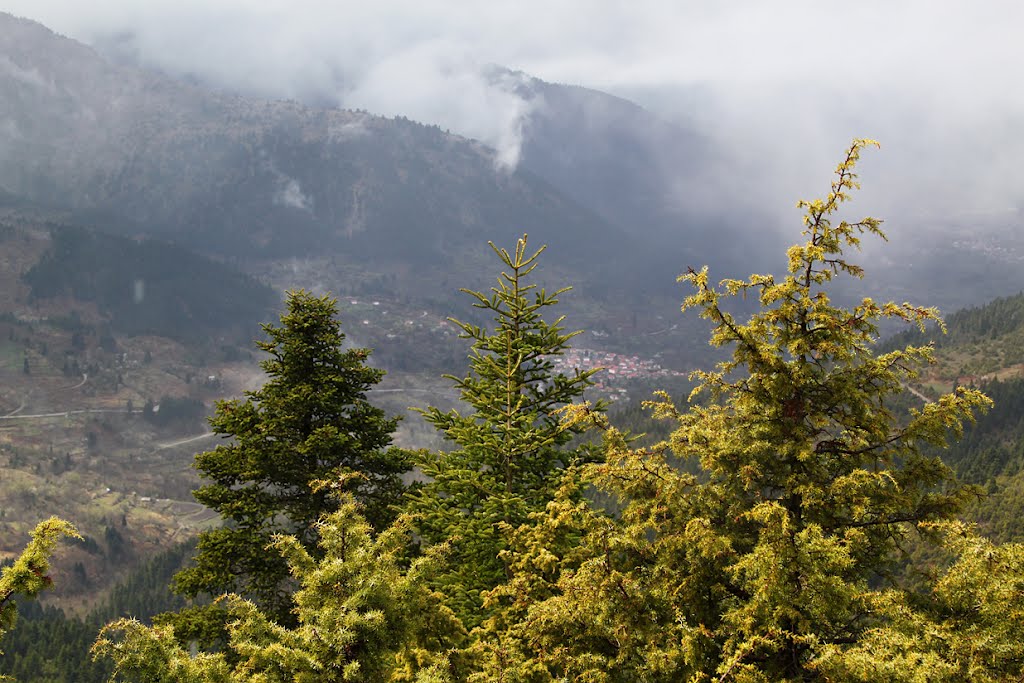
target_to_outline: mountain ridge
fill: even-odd
[[[0,72],[2,100],[0,143],[7,150],[7,163],[0,165],[0,187],[33,201],[118,214],[146,231],[202,250],[277,255],[321,253],[325,246],[358,257],[383,257],[404,245],[412,255],[450,261],[447,252],[468,241],[479,244],[529,230],[569,260],[594,255],[592,247],[617,229],[527,171],[508,172],[496,166],[492,152],[479,143],[401,118],[390,119],[348,110],[317,110],[286,102],[259,102],[232,95],[213,93],[153,73],[111,64],[94,51],[29,21],[0,15],[0,35],[5,37]]]

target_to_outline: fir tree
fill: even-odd
[[[827,681],[821,658],[850,647],[879,625],[874,585],[886,583],[902,539],[919,524],[950,518],[967,496],[946,465],[923,450],[926,445],[940,446],[988,402],[979,392],[960,388],[901,420],[893,407],[905,384],[932,355],[929,347],[909,347],[875,355],[879,319],[896,318],[921,326],[938,318],[935,310],[866,300],[850,309],[833,304],[825,286],[838,275],[862,276],[862,269],[846,259],[844,250],[857,247],[862,234],[881,235],[879,220],[833,223],[833,216],[857,184],[854,167],[867,140],[852,144],[825,199],[803,202],[806,241],[789,249],[789,273],[779,281],[767,274],[710,285],[707,270],[689,272],[681,278],[696,289],[682,308],[695,308],[715,325],[711,344],[732,348],[732,357],[715,371],[694,373],[707,400],[680,411],[664,394],[655,404],[656,413],[677,423],[669,443],[649,450],[632,450],[614,429],[608,429],[608,460],[589,471],[589,482],[621,501],[621,517],[611,518],[565,498],[551,505],[540,524],[519,530],[510,560],[512,580],[489,597],[511,605],[487,624],[485,669],[478,680],[701,681]],[[746,323],[734,318],[722,300],[743,295],[755,295],[761,307]],[[585,541],[570,552],[552,553],[552,540],[571,532]],[[668,447],[675,456],[700,463],[695,477],[668,465]]]
[[[277,536],[270,551],[285,557],[299,586],[292,599],[298,623],[290,629],[277,623],[254,604],[233,594],[222,599],[228,614],[227,652],[193,655],[179,643],[171,626],[147,627],[135,620],[123,619],[104,627],[93,650],[95,657],[112,659],[116,672],[114,680],[140,680],[182,683],[245,681],[304,681],[322,683],[353,681],[441,683],[451,680],[445,654],[452,639],[461,636],[462,627],[425,581],[441,562],[444,548],[439,546],[404,569],[404,554],[408,543],[409,519],[404,517],[374,536],[351,495],[343,493],[340,508],[326,516],[319,526],[318,561],[295,536]]]
[[[210,422],[215,432],[232,441],[196,456],[195,466],[208,482],[195,492],[195,499],[222,514],[226,525],[200,535],[195,565],[176,575],[176,589],[189,596],[235,592],[253,600],[274,617],[287,622],[292,619],[288,568],[280,554],[266,551],[274,534],[290,534],[312,553],[317,554],[317,519],[336,508],[330,494],[316,483],[337,477],[340,472],[353,472],[349,487],[373,527],[382,528],[395,517],[391,507],[402,495],[401,475],[409,468],[406,453],[388,446],[397,423],[367,401],[365,393],[381,380],[384,371],[367,366],[368,349],[342,349],[344,338],[336,317],[336,300],[299,291],[290,292],[280,326],[262,326],[269,339],[256,345],[270,356],[260,364],[270,379],[261,389],[247,393],[245,400],[220,401]]]
[[[412,496],[409,507],[419,515],[418,529],[426,545],[453,540],[452,569],[439,579],[439,585],[460,617],[471,627],[481,620],[482,591],[492,588],[506,578],[506,568],[498,554],[506,547],[505,530],[520,525],[555,496],[563,467],[594,457],[591,449],[566,447],[580,430],[561,426],[557,411],[582,397],[595,371],[555,372],[554,358],[564,353],[576,332],[563,332],[563,316],[549,323],[542,316],[568,288],[551,293],[528,282],[545,247],[529,254],[525,235],[512,253],[490,244],[506,269],[488,294],[470,290],[461,290],[474,298],[474,306],[493,316],[494,330],[452,319],[462,330],[461,336],[472,341],[469,373],[463,378],[449,376],[472,411],[465,414],[431,407],[422,413],[456,447],[450,452],[426,453],[419,466],[430,481]]]
[[[922,680],[937,683],[990,683],[1020,681],[1024,675],[1024,546],[1018,543],[998,545],[977,535],[976,530],[962,522],[947,522],[928,526],[940,535],[942,546],[955,560],[935,580],[927,593],[909,595],[903,591],[891,590],[870,594],[870,606],[876,617],[874,625],[854,645],[831,644],[823,647],[813,666],[825,679],[855,683],[914,683]]]

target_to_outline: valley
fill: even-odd
[[[208,420],[221,400],[244,399],[265,385],[266,336],[296,289],[336,298],[344,350],[368,348],[367,366],[387,372],[365,397],[398,423],[391,442],[422,464],[402,474],[425,514],[447,514],[448,491],[426,502],[419,492],[448,476],[455,492],[468,478],[496,473],[496,444],[521,438],[523,459],[558,444],[579,459],[549,457],[559,471],[611,457],[600,481],[558,498],[542,473],[528,490],[483,510],[495,519],[468,531],[491,540],[512,510],[522,514],[538,490],[577,527],[565,533],[575,543],[633,505],[646,505],[614,551],[637,566],[657,555],[641,545],[662,525],[698,512],[672,507],[708,482],[710,456],[682,453],[698,442],[716,445],[736,461],[764,451],[699,505],[735,494],[741,513],[724,507],[671,534],[690,543],[697,527],[731,527],[736,539],[701,537],[699,566],[712,566],[732,545],[767,553],[744,525],[769,527],[758,498],[823,515],[828,467],[845,473],[839,439],[822,438],[773,472],[791,452],[767,446],[778,423],[803,417],[827,382],[784,397],[786,373],[757,365],[803,358],[823,377],[850,359],[826,343],[809,355],[759,327],[738,333],[734,324],[775,304],[780,311],[802,299],[758,301],[766,280],[740,284],[751,273],[784,273],[800,235],[800,210],[784,214],[745,184],[763,170],[755,153],[737,165],[738,151],[693,122],[709,113],[670,120],[618,96],[491,64],[477,74],[490,99],[518,103],[513,147],[403,115],[342,106],[337,93],[311,86],[300,99],[273,99],[196,74],[182,75],[56,33],[41,24],[0,13],[0,563],[18,558],[34,525],[54,513],[74,524],[83,537],[63,544],[53,560],[52,585],[28,610],[23,640],[12,641],[22,674],[47,649],[75,639],[78,667],[101,624],[128,613],[145,620],[164,610],[205,606],[208,595],[188,600],[169,591],[170,576],[190,563],[199,534],[225,528],[222,515],[195,501],[197,453],[235,444],[213,433]],[[839,259],[821,265],[830,303],[851,309],[865,297],[938,307],[949,328],[918,331],[891,319],[867,333],[879,354],[914,344],[934,346],[935,363],[897,381],[895,395],[884,394],[877,376],[845,388],[828,409],[877,389],[857,419],[891,421],[894,429],[948,407],[939,397],[962,388],[981,388],[997,402],[964,425],[963,439],[946,451],[927,445],[957,431],[956,420],[907,440],[909,452],[941,457],[970,487],[962,519],[996,542],[1024,541],[1024,267],[1024,218],[1013,205],[1003,209],[947,214],[912,207],[882,227],[893,241],[814,242],[865,268],[863,279],[843,277]],[[478,394],[458,383],[487,353],[516,358],[511,339],[475,349],[453,319],[486,331],[502,320],[486,302],[500,299],[510,271],[495,267],[495,250],[513,248],[526,233],[532,249],[546,245],[524,300],[552,306],[553,337],[528,339],[527,346],[578,331],[557,354],[527,362],[522,377],[546,367],[564,379],[597,372],[563,395],[588,406],[579,413],[536,414],[520,434],[513,414],[458,422]],[[762,414],[741,401],[744,434],[770,434],[732,446],[707,392],[688,405],[694,371],[710,371],[733,351],[707,343],[715,328],[749,352],[726,391],[746,392],[742,372],[763,375]],[[880,571],[863,573],[863,587],[890,574],[914,586],[905,566],[918,559],[933,575],[945,560],[921,550],[924,532],[909,541],[878,540]],[[921,499],[898,500],[884,482],[848,505],[852,519],[876,496],[918,506],[906,520],[930,519],[930,504],[947,486],[939,462],[919,479]],[[709,317],[679,310],[704,264],[709,288],[730,293]],[[564,549],[541,559],[514,599],[557,590],[545,564],[576,556]],[[666,400],[709,421],[690,441],[669,438],[684,422]],[[814,311],[833,326],[818,328],[842,341],[864,321]],[[825,487],[804,499],[778,493],[802,477],[819,477]],[[427,536],[411,532],[417,553],[379,571],[405,580]],[[484,563],[506,578],[522,568],[506,556],[491,552]],[[247,474],[228,473],[221,496],[240,491]],[[51,671],[26,683],[70,681]],[[501,461],[509,487],[518,460]],[[585,450],[610,434],[608,453]],[[655,396],[664,420],[640,405]],[[608,421],[589,412],[608,401]],[[814,339],[813,314],[799,330]],[[528,397],[562,385],[546,380]],[[851,547],[874,532],[850,532]],[[325,82],[344,91],[341,71]],[[586,435],[570,417],[598,427]],[[719,305],[708,292],[698,309]],[[666,567],[692,561],[670,554]],[[803,228],[821,228],[812,211]],[[355,430],[329,438],[359,440]],[[819,471],[803,463],[822,455]],[[468,461],[440,467],[448,456]]]

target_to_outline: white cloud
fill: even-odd
[[[173,69],[214,74],[226,79],[296,91],[343,77],[357,82],[387,62],[466,59],[476,64],[495,63],[524,70],[546,79],[602,87],[691,83],[742,84],[827,82],[852,88],[910,78],[924,83],[955,82],[975,92],[985,90],[1024,62],[1017,40],[1024,7],[1008,0],[980,2],[926,0],[838,2],[831,0],[742,0],[729,2],[530,0],[469,3],[380,0],[371,3],[322,0],[287,2],[283,0],[98,0],[85,4],[72,0],[7,0],[6,10],[38,20],[55,29],[88,42],[120,33],[133,33],[142,56]]]
[[[311,198],[304,194],[298,181],[291,178],[282,177],[280,180],[281,186],[275,194],[273,198],[273,204],[286,206],[311,213],[313,209],[313,203]]]
[[[0,71],[28,86],[35,88],[46,90],[52,93],[57,92],[53,83],[45,78],[35,69],[29,69],[23,68],[12,62],[10,58],[4,55],[0,55]]]
[[[521,123],[529,105],[483,79],[479,66],[498,63],[554,82],[568,82],[634,95],[662,111],[672,111],[671,94],[684,92],[681,114],[729,149],[737,164],[721,171],[720,185],[735,181],[735,192],[777,197],[780,207],[816,188],[850,138],[861,135],[881,138],[885,146],[878,162],[866,158],[866,194],[874,193],[887,212],[911,203],[941,211],[1001,206],[1021,198],[1012,169],[1023,151],[1024,90],[1015,86],[1024,66],[1018,31],[1024,23],[1024,4],[1008,0],[860,0],[854,3],[831,0],[737,0],[726,3],[670,0],[497,0],[493,2],[286,0],[8,0],[4,8],[86,42],[120,40],[150,64],[270,96],[317,99],[440,125],[495,146],[502,164],[516,163]]]

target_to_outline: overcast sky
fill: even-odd
[[[845,144],[856,135],[882,139],[881,160],[865,162],[865,191],[879,200],[878,212],[933,213],[1003,211],[1021,198],[1017,167],[1024,149],[1024,88],[1018,87],[1024,72],[1024,2],[999,0],[714,1],[676,0],[497,0],[485,2],[298,0],[0,0],[0,7],[87,43],[119,41],[144,61],[176,73],[194,73],[218,83],[278,97],[326,97],[342,105],[439,124],[499,147],[513,160],[523,103],[490,87],[477,75],[481,64],[500,64],[547,80],[578,84],[628,95],[665,116],[678,117],[726,145],[742,171],[745,192],[760,184],[788,208],[797,197],[817,192]],[[869,175],[876,163],[874,186]]]

